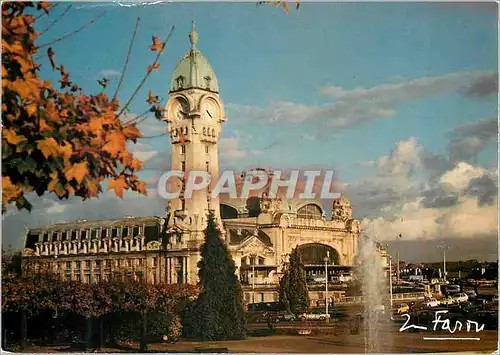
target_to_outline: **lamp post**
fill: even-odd
[[[256,254],[252,254],[251,256],[252,270],[252,304],[255,304],[255,264]]]
[[[396,282],[399,286],[400,274],[400,260],[399,249],[397,252],[397,277]],[[399,234],[398,237],[398,239],[400,239],[402,238],[402,234]]]
[[[327,253],[324,259],[325,263],[325,319],[327,323],[328,321],[328,277],[328,269],[329,255],[329,251],[327,251]]]
[[[392,316],[393,299],[392,282],[392,258],[390,254],[388,252],[389,264],[389,279],[390,297],[390,306],[391,318]],[[386,248],[388,249],[388,244],[386,244]]]
[[[451,249],[450,248],[450,247],[444,244],[444,243],[438,246],[437,247],[438,252],[440,250],[444,251],[443,252],[443,277],[445,282],[446,280],[446,274],[447,276],[446,267],[446,251]]]

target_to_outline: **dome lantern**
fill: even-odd
[[[189,39],[191,46],[189,51],[178,63],[173,73],[170,88],[170,93],[190,89],[199,89],[215,93],[219,92],[218,82],[216,78],[215,73],[205,56],[198,50],[196,46],[198,42],[198,35],[195,29],[195,22],[193,18],[190,34],[189,32]]]

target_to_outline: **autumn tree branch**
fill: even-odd
[[[71,4],[67,6],[63,13],[48,26],[43,30],[39,33],[39,37],[48,31],[58,22],[65,16],[72,6]]]
[[[98,20],[104,15],[105,11],[102,11],[99,15],[79,28],[57,39],[45,44],[38,46],[37,49],[40,49],[54,44],[62,41],[76,34],[97,21]]]
[[[138,92],[142,87],[149,76],[153,70],[149,70],[143,78],[139,85],[138,85],[136,89],[127,102],[120,111],[117,115],[119,117],[125,111],[132,101]],[[162,48],[157,54],[152,66],[154,68],[157,64],[162,53],[167,43],[172,35],[175,28],[173,25],[168,35],[166,40],[162,43]]]
[[[124,79],[125,73],[128,66],[128,64],[132,48],[136,35],[139,23],[139,16],[136,21],[136,23],[133,34],[127,54],[123,69],[121,75],[118,85],[112,99],[113,102],[115,100],[118,94],[120,88]]]

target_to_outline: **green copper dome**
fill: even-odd
[[[218,93],[219,91],[218,83],[214,72],[210,64],[203,54],[196,49],[196,44],[199,37],[195,31],[194,22],[193,20],[192,29],[189,35],[189,37],[191,44],[191,49],[180,61],[177,65],[173,74],[170,87],[170,92],[178,91],[192,88],[196,88],[213,92]]]

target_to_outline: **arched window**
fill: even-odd
[[[322,217],[322,210],[317,205],[313,204],[308,204],[299,209],[297,213],[298,214],[298,218],[313,219],[321,219]]]
[[[228,205],[220,203],[220,215],[222,219],[233,219],[238,218],[238,213],[236,209]]]
[[[176,80],[177,84],[177,89],[182,89],[184,86],[184,77],[182,76],[178,76]]]

